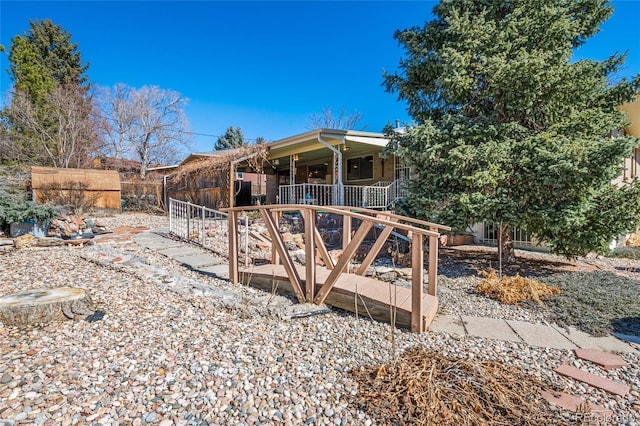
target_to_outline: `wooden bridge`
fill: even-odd
[[[449,231],[449,227],[385,212],[344,206],[324,206],[291,204],[228,208],[222,210],[229,213],[229,270],[231,283],[241,282],[270,291],[276,290],[294,295],[300,303],[323,303],[407,328],[414,332],[422,332],[426,330],[436,314],[438,305],[436,294],[438,251],[440,230]],[[394,231],[403,233],[411,244],[411,288],[402,287],[364,276],[367,270]],[[270,264],[245,266],[241,271],[239,264],[237,224],[239,213],[257,209],[264,221],[272,244]],[[304,222],[304,236],[305,266],[295,265],[287,250],[279,228],[279,220],[284,212],[299,212]],[[330,256],[316,224],[316,216],[318,212],[334,214],[342,217],[342,254],[336,263]],[[382,230],[357,269],[350,268],[353,258],[374,225]],[[423,289],[425,239],[428,243],[428,284],[426,294]],[[355,220],[361,222],[352,236],[352,224]],[[317,266],[316,255],[322,260],[325,266]]]

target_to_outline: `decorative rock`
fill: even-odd
[[[27,325],[69,319],[73,319],[77,316],[85,316],[95,312],[89,295],[82,289],[67,287],[59,287],[50,289],[38,289],[26,290],[0,297],[0,321],[6,325]]]
[[[6,384],[12,381],[13,379],[13,378],[10,374],[6,373],[4,373],[0,379],[0,384]]]
[[[32,246],[35,238],[33,235],[29,234],[24,234],[24,235],[17,237],[13,240],[14,245],[16,249],[20,249],[27,248]]]

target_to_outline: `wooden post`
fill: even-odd
[[[305,225],[305,296],[307,302],[312,302],[315,296],[316,277],[315,256],[315,211],[312,207],[303,209]]]
[[[438,261],[439,241],[439,237],[435,236],[429,236],[429,252],[428,275],[428,294],[433,296],[437,296],[437,275]],[[438,232],[438,227],[432,227],[429,229],[434,232]]]
[[[229,182],[228,195],[229,199],[228,202],[228,206],[231,208],[235,207],[234,199],[235,191],[234,187],[235,179],[235,165],[232,161],[230,164],[229,175]]]
[[[351,240],[351,230],[352,220],[351,216],[343,215],[343,239],[342,246],[343,252],[349,244]],[[346,272],[349,273],[350,269],[350,261],[346,265]]]
[[[411,318],[411,331],[420,333],[424,331],[422,298],[423,280],[423,263],[424,259],[423,252],[423,235],[418,232],[413,232],[412,239],[412,290],[411,299],[412,303]]]
[[[238,246],[237,223],[237,213],[230,209],[228,217],[228,225],[229,257],[229,279],[232,284],[236,284],[239,282],[238,265]]]

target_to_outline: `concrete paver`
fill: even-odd
[[[599,365],[605,370],[610,370],[619,368],[627,365],[627,363],[618,355],[598,349],[588,348],[579,348],[575,350],[576,357],[586,360]]]
[[[532,346],[547,347],[551,347],[559,349],[574,349],[578,347],[563,335],[556,330],[544,324],[523,322],[523,321],[508,320],[506,321],[524,342]]]
[[[461,316],[464,327],[469,335],[493,339],[517,342],[522,342],[522,340],[507,323],[506,321],[498,319],[466,316]]]
[[[172,258],[188,256],[199,254],[207,254],[205,251],[195,246],[183,246],[177,247],[172,247],[165,249],[159,250],[158,252],[163,255]]]
[[[197,254],[195,255],[189,255],[185,256],[175,257],[173,259],[193,269],[196,269],[200,267],[214,265],[219,264],[219,260],[212,255],[204,254]]]
[[[541,391],[542,397],[549,402],[573,412],[577,412],[579,408],[585,404],[588,404],[592,413],[597,416],[606,418],[610,418],[613,413],[611,410],[605,407],[591,403],[582,398],[562,392],[545,391]]]
[[[588,372],[566,364],[562,364],[553,370],[558,374],[578,380],[592,386],[623,397],[631,390],[628,384],[616,382],[607,378],[597,375]]]
[[[219,278],[228,279],[229,277],[229,268],[228,264],[220,264],[216,265],[195,268],[196,271],[207,274],[215,276]]]
[[[592,336],[573,327],[569,327],[565,329],[555,326],[551,326],[577,345],[578,347],[585,348],[596,348],[616,353],[627,353],[638,352],[628,344],[618,339],[613,336],[597,337]]]
[[[438,315],[432,322],[429,327],[429,331],[440,333],[446,333],[454,335],[459,335],[463,336],[466,335],[466,332],[460,316],[446,315]]]
[[[169,248],[173,248],[184,247],[182,243],[178,241],[174,241],[169,239],[133,239],[136,243],[146,248],[154,250],[160,250]]]

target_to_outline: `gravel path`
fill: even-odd
[[[0,419],[9,424],[72,424],[287,425],[310,424],[361,425],[386,424],[359,410],[355,404],[356,386],[348,372],[357,365],[386,363],[405,348],[420,345],[463,358],[496,359],[516,365],[545,380],[614,410],[617,424],[640,425],[640,357],[633,354],[623,356],[630,365],[610,374],[632,386],[627,398],[613,397],[590,387],[573,384],[551,371],[565,361],[581,367],[571,351],[536,348],[516,343],[430,333],[420,335],[398,330],[392,332],[390,326],[339,312],[286,321],[265,314],[258,306],[221,307],[206,298],[162,289],[155,281],[89,261],[81,254],[88,248],[55,247],[8,251],[0,254],[0,296],[22,289],[71,285],[88,289],[99,310],[106,312],[102,321],[69,321],[41,327],[0,327]],[[113,247],[177,274],[215,288],[231,289],[229,283],[193,273],[164,257],[130,242]],[[121,225],[167,227],[166,218],[134,214],[100,219],[111,228]],[[447,283],[442,299],[448,305],[456,305],[456,294],[468,296],[465,290],[455,291],[456,283]],[[486,312],[503,315],[491,306]]]

